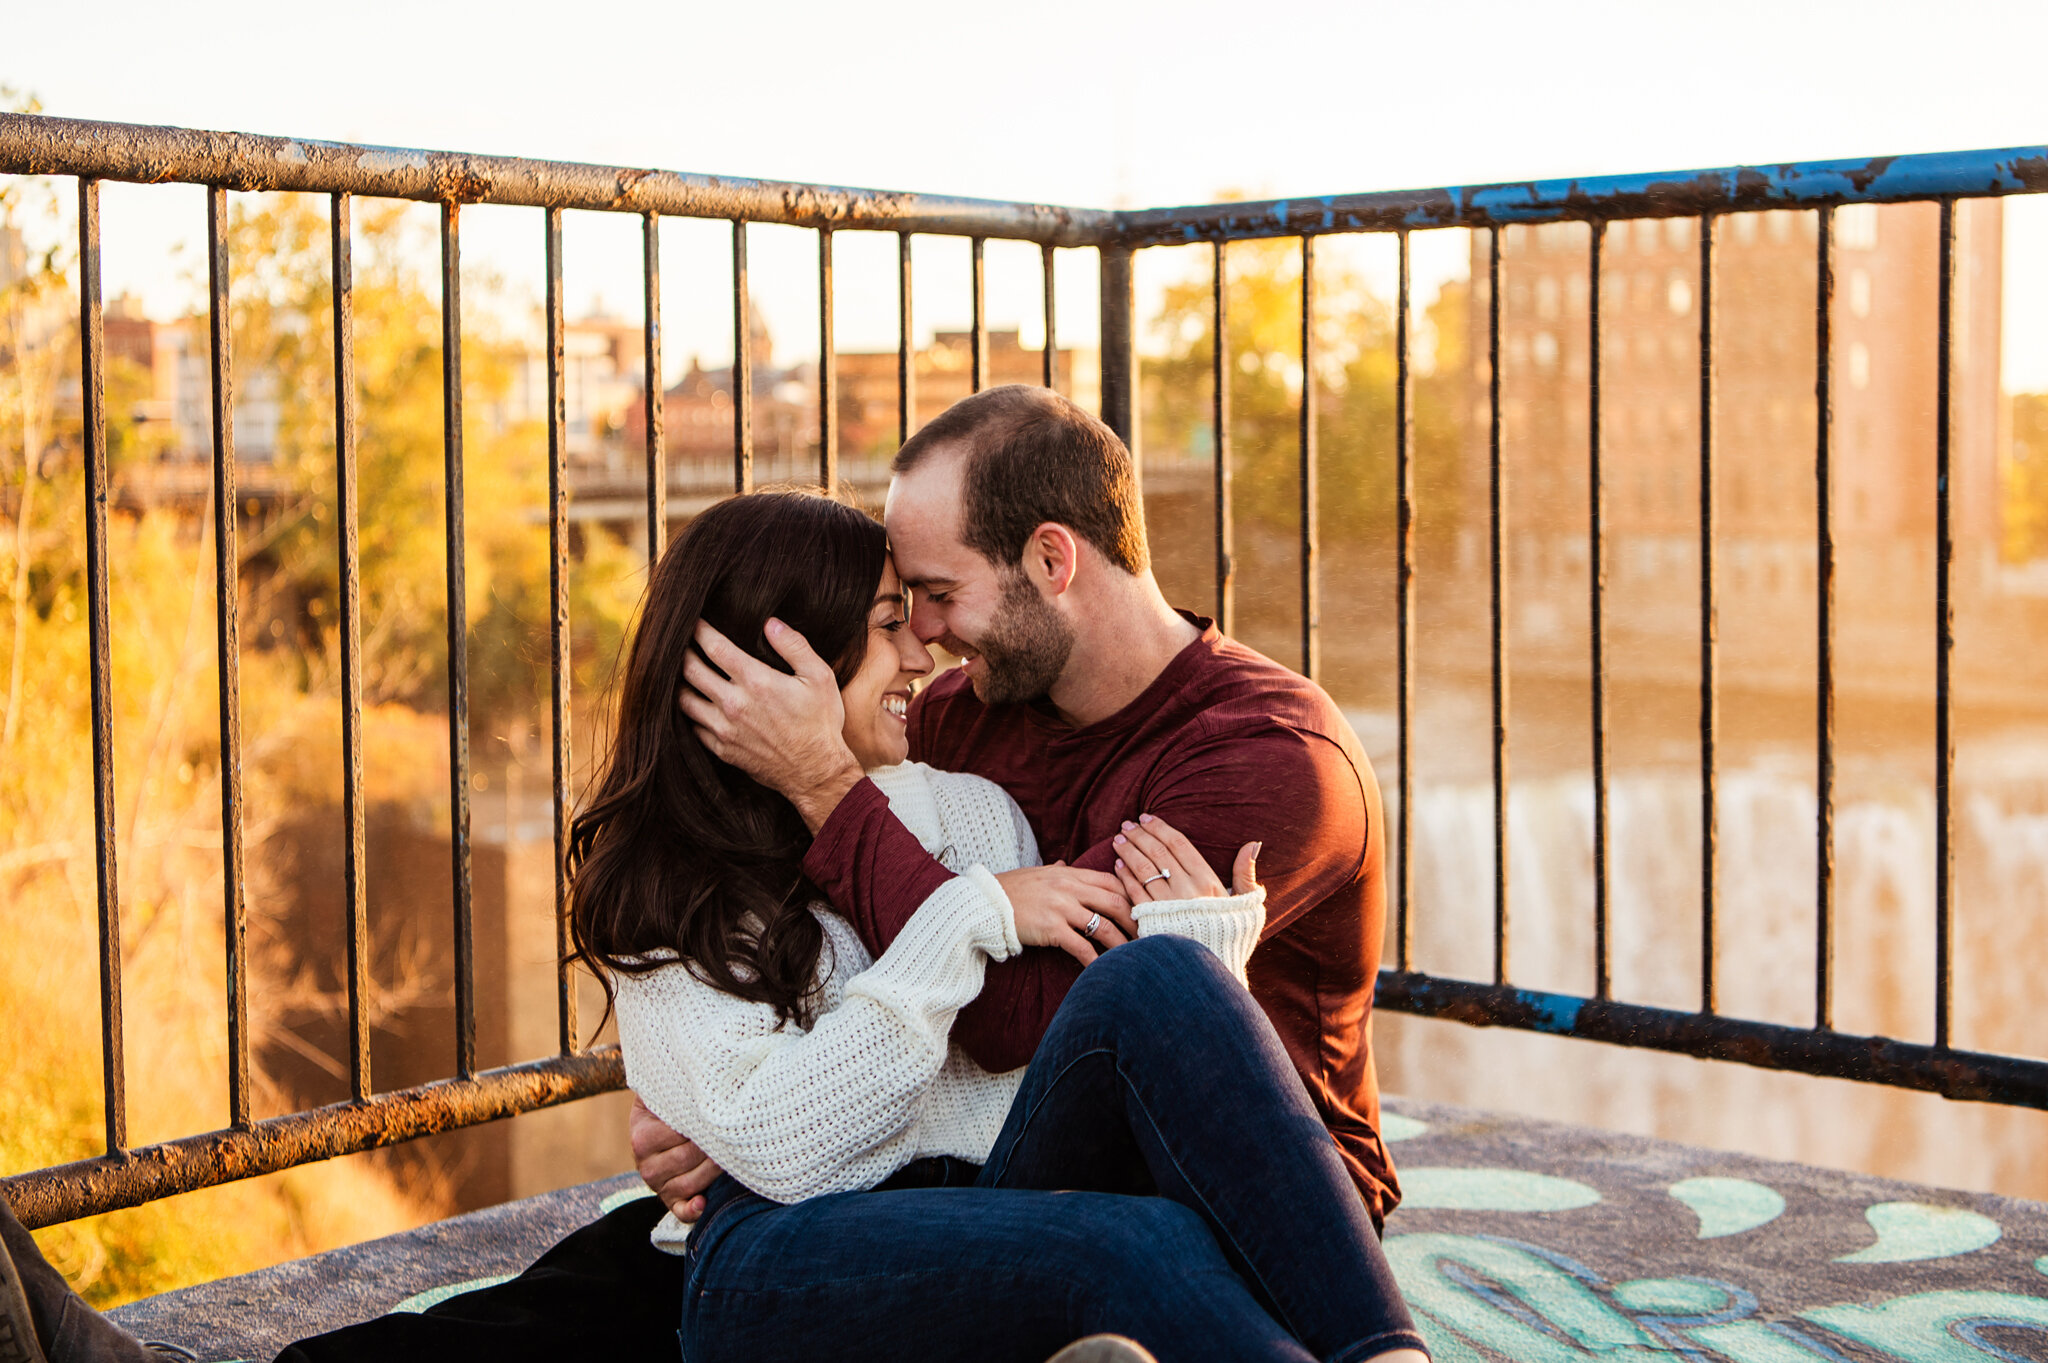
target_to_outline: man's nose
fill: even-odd
[[[941,638],[946,632],[946,628],[943,613],[927,601],[921,599],[914,602],[910,619],[911,631],[921,643],[930,644]]]
[[[913,631],[897,635],[899,650],[899,665],[902,671],[913,676],[924,676],[933,670],[934,662],[926,642],[917,637]]]

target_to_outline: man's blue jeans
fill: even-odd
[[[985,1168],[941,1160],[921,1161],[878,1189],[776,1205],[721,1177],[692,1236],[681,1335],[685,1363],[911,1360],[1039,1363],[1073,1339],[1104,1331],[1134,1337],[1167,1363],[1195,1360],[1353,1363],[1401,1347],[1422,1348],[1363,1204],[1267,1017],[1209,952],[1183,939],[1156,936],[1113,949],[1082,973],[1047,1031]]]

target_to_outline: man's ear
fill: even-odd
[[[1063,595],[1072,585],[1081,568],[1080,540],[1070,529],[1058,523],[1048,521],[1036,528],[1026,546],[1022,562],[1027,574],[1051,596]]]

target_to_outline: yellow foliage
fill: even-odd
[[[103,1153],[94,792],[79,430],[59,421],[54,395],[78,374],[75,339],[31,333],[51,315],[21,306],[27,286],[0,295],[0,890],[8,931],[0,962],[0,1175]],[[113,513],[109,525],[109,652],[130,1146],[218,1129],[228,1122],[215,608],[209,515]],[[284,198],[234,220],[237,364],[276,376],[281,403],[279,466],[288,496],[264,526],[244,530],[241,684],[246,852],[252,884],[261,881],[269,821],[336,799],[340,786],[331,398],[324,222],[312,202]],[[447,826],[446,716],[437,713],[444,662],[438,301],[403,248],[397,215],[366,208],[358,219],[357,360],[363,411],[361,442],[363,621],[370,700],[364,724],[369,799],[408,808],[419,826]],[[105,1306],[416,1225],[433,1212],[379,1164],[362,1157],[318,1164],[48,1229],[38,1241],[91,1302]],[[467,455],[470,648],[475,723],[533,708],[547,677],[548,563],[544,522],[546,437],[536,429],[488,429],[472,419]],[[578,685],[588,690],[611,660],[639,589],[640,569],[620,542],[592,528],[572,573]],[[465,352],[471,412],[502,396],[510,372],[505,349],[478,335]],[[113,402],[108,436],[114,476],[156,454]],[[259,1070],[254,1092],[258,1116],[298,1106]],[[45,257],[29,285],[61,292],[62,269]],[[276,635],[251,628],[265,616],[293,623]]]

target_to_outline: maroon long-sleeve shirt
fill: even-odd
[[[1322,688],[1189,616],[1202,631],[1137,699],[1106,720],[1075,730],[1042,705],[983,705],[959,672],[946,673],[923,691],[910,710],[910,757],[941,769],[972,772],[997,782],[1016,799],[1038,836],[1042,858],[1107,872],[1121,822],[1151,812],[1183,832],[1228,884],[1237,852],[1247,841],[1264,841],[1257,869],[1268,891],[1266,927],[1248,968],[1251,991],[1274,1023],[1378,1224],[1400,1196],[1379,1125],[1378,1090],[1370,1046],[1370,1009],[1384,931],[1383,814],[1376,778],[1353,732]],[[880,790],[864,780],[820,828],[804,867],[876,955],[885,950],[927,896],[952,875],[894,818]],[[981,995],[958,1015],[952,1035],[981,1067],[996,1073],[1028,1063],[1080,966],[1062,951],[1040,947],[989,967]]]

